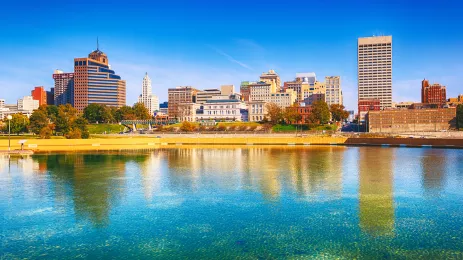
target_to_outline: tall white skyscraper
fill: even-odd
[[[149,111],[151,115],[153,115],[155,111],[159,111],[159,101],[157,96],[152,94],[152,90],[151,81],[147,73],[146,73],[143,79],[142,88],[142,94],[138,97],[138,102],[143,103],[145,106]]]
[[[363,100],[363,102],[379,100],[381,109],[392,107],[392,36],[379,36],[375,37],[358,38],[358,97],[359,105]]]

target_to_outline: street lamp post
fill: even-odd
[[[12,116],[10,115],[7,116],[8,122],[8,152],[9,154],[11,149],[10,138],[10,134],[11,130],[10,123],[12,119]]]

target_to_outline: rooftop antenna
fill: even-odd
[[[97,38],[97,51],[99,51],[99,44],[98,35]]]

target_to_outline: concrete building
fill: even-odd
[[[440,106],[445,104],[446,102],[446,87],[436,83],[431,85],[430,85],[428,80],[424,79],[422,82],[421,97],[421,103],[428,104],[436,104]]]
[[[463,95],[458,95],[458,97],[454,98],[449,98],[447,101],[446,105],[451,106],[449,107],[454,107],[460,104],[463,104]]]
[[[325,76],[326,96],[325,94],[326,103],[330,106],[336,104],[343,105],[343,99],[340,76],[327,76],[326,78]]]
[[[206,103],[207,100],[212,99],[218,96],[221,96],[222,94],[221,90],[217,89],[204,89],[206,90],[198,91],[197,94],[196,103],[202,104]]]
[[[260,81],[269,83],[272,82],[275,84],[276,90],[276,91],[280,91],[281,85],[281,81],[279,76],[274,70],[270,70],[267,72],[263,72],[260,77]]]
[[[36,109],[39,108],[39,101],[32,98],[34,97],[30,96],[26,96],[21,99],[18,99],[17,104],[17,108],[20,112],[21,111],[31,112]]]
[[[107,55],[98,49],[97,45],[97,49],[89,54],[87,58],[74,58],[74,106],[78,111],[82,111],[90,104],[102,104],[113,107],[121,107],[126,105],[126,82],[110,68]]]
[[[200,104],[189,102],[191,103],[181,103],[176,106],[177,108],[177,117],[180,122],[186,121],[191,122],[196,122],[197,112],[200,108]]]
[[[358,38],[358,101],[375,99],[380,100],[380,109],[390,108],[392,105],[392,36],[380,36],[376,37]]]
[[[196,103],[197,93],[200,92],[196,89],[189,86],[181,86],[179,87],[173,88],[169,88],[168,91],[168,114],[170,119],[179,119],[180,117],[180,113],[178,106],[181,104],[185,104]]]
[[[456,109],[454,108],[445,108],[443,109],[440,108],[436,109],[418,109],[396,110],[373,111],[369,111],[366,117],[367,121],[368,131],[374,133],[390,133],[413,132],[436,131],[447,130],[455,127]]]
[[[53,74],[54,84],[54,104],[58,106],[68,104],[74,105],[74,73],[65,73],[60,70],[55,70]]]
[[[51,88],[50,91],[46,91],[47,105],[52,105],[56,104],[54,102],[54,88]]]
[[[240,85],[240,92],[243,101],[248,102],[250,99],[250,89],[249,85],[255,84],[257,82],[246,81],[242,81]]]
[[[166,101],[160,104],[160,110],[159,108],[160,113],[167,115],[168,113],[168,102]]]
[[[410,101],[408,102],[398,102],[400,103],[393,102],[392,104],[392,108],[395,109],[408,109],[415,103]]]
[[[139,103],[143,103],[145,106],[149,111],[151,116],[153,116],[156,111],[159,111],[159,100],[157,96],[152,94],[152,90],[151,81],[147,73],[146,73],[143,79],[142,84],[142,94],[139,96],[138,101]]]
[[[222,85],[220,88],[221,94],[224,95],[229,96],[235,93],[235,86],[233,85]]]
[[[43,86],[37,86],[31,91],[31,95],[33,99],[38,101],[39,102],[39,106],[43,105],[47,105],[47,95],[46,91],[45,91]]]
[[[259,122],[263,120],[267,117],[267,111],[266,104],[268,104],[264,101],[250,101],[248,104],[248,118],[249,122]]]
[[[276,85],[272,82],[265,82],[261,81],[251,84],[251,83],[248,85],[250,94],[249,101],[265,101],[270,102],[270,94],[272,93],[276,93]]]
[[[207,100],[205,104],[204,103],[201,110],[200,108],[200,113],[197,112],[196,117],[196,121],[208,121],[212,120],[217,121],[242,121],[243,116],[241,111],[247,107],[241,100],[227,98],[223,97],[225,98],[221,98],[211,99]]]
[[[317,80],[316,77],[316,73],[312,72],[307,72],[305,73],[296,73],[296,79],[299,79],[304,82],[309,82],[307,83],[311,86],[313,86]]]
[[[268,102],[277,104],[279,107],[284,108],[292,106],[296,101],[297,100],[297,96],[295,91],[291,90],[286,90],[286,92],[280,93],[282,92],[276,93],[271,93],[270,95],[270,99]]]

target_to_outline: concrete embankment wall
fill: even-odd
[[[404,138],[358,138],[336,137],[284,137],[271,136],[267,137],[197,137],[177,137],[155,138],[127,138],[72,140],[60,139],[51,139],[47,140],[33,139],[27,140],[24,149],[39,152],[68,151],[110,150],[141,149],[151,149],[161,147],[167,145],[220,145],[224,146],[231,145],[327,145],[346,145],[359,146],[363,145],[419,147],[424,146],[455,148],[463,148],[463,139],[426,139]],[[8,147],[8,140],[0,140],[0,150],[6,151]],[[20,149],[20,145],[17,140],[12,140],[12,150]]]

